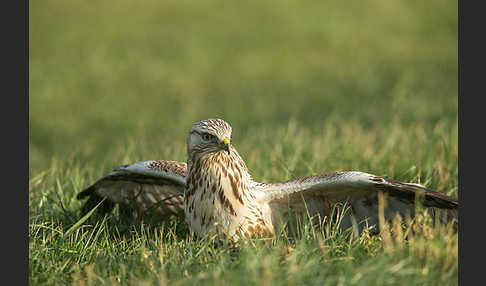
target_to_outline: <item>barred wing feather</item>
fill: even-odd
[[[86,213],[90,210],[106,197],[106,199],[97,210],[101,213],[109,212],[114,208],[115,204],[119,204],[125,210],[131,211],[135,209],[143,213],[157,214],[164,218],[171,215],[184,216],[183,197],[187,171],[186,163],[174,161],[156,160],[152,161],[146,161],[120,166],[77,195],[79,200],[89,197],[88,201],[83,205],[82,213]]]
[[[404,218],[414,216],[416,198],[420,199],[424,207],[436,210],[446,210],[439,213],[441,221],[446,222],[457,218],[458,201],[440,192],[433,191],[419,184],[406,183],[361,172],[349,171],[324,174],[301,178],[281,183],[269,184],[264,184],[259,187],[262,195],[260,199],[262,203],[268,204],[272,215],[272,221],[284,223],[295,223],[295,213],[308,214],[312,216],[319,214],[323,217],[330,216],[334,206],[347,203],[349,208],[341,224],[342,229],[352,226],[354,219],[359,225],[359,231],[362,231],[365,220],[369,226],[378,224],[378,198],[380,192],[385,195],[384,214],[385,219],[390,220],[398,213]]]

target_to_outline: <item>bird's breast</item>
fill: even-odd
[[[220,160],[211,157],[195,162],[188,175],[184,203],[187,222],[191,231],[201,237],[209,232],[225,233],[231,237],[240,234],[247,236],[254,236],[259,233],[262,234],[273,233],[273,228],[264,217],[262,211],[256,203],[253,196],[250,194],[249,183],[244,181],[241,172],[241,168],[233,167],[229,161]]]

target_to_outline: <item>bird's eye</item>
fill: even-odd
[[[202,134],[202,136],[203,140],[207,141],[211,141],[214,137],[213,135],[206,133]]]

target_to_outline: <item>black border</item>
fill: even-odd
[[[482,116],[485,112],[484,105],[480,101],[485,94],[484,90],[485,76],[484,70],[485,66],[483,53],[486,49],[484,42],[484,10],[477,5],[470,5],[481,2],[458,0],[458,78],[459,82],[458,91],[458,103],[459,125],[458,131],[459,167],[459,255],[459,285],[475,285],[482,280],[480,276],[484,270],[484,251],[485,237],[483,233],[485,216],[483,212],[485,210],[484,203],[485,187],[481,180],[485,178],[484,153],[486,142],[483,137],[484,130]]]
[[[29,160],[29,118],[28,81],[29,71],[28,66],[29,52],[28,41],[29,1],[12,1],[2,4],[0,20],[3,29],[1,46],[3,52],[2,71],[2,121],[3,129],[2,144],[3,158],[8,159],[2,165],[2,182],[7,183],[2,185],[1,191],[3,195],[1,212],[2,222],[2,243],[4,251],[2,256],[4,263],[2,269],[2,281],[6,281],[6,284],[21,285],[28,285],[29,274],[28,270],[29,244],[28,228],[29,216],[28,202],[29,178],[28,164]]]

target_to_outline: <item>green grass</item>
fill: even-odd
[[[458,285],[457,233],[445,227],[432,227],[426,216],[408,226],[416,230],[404,239],[407,223],[401,231],[395,226],[381,237],[354,237],[348,232],[316,233],[304,228],[302,240],[280,235],[272,240],[249,240],[236,249],[226,242],[216,248],[210,239],[195,241],[185,235],[185,223],[173,220],[162,225],[128,224],[117,212],[104,218],[91,217],[77,228],[72,228],[81,219],[75,194],[118,165],[150,159],[167,159],[185,161],[185,136],[193,122],[210,117],[221,117],[233,125],[233,141],[257,181],[280,181],[301,176],[338,170],[359,170],[411,182],[417,182],[455,197],[458,193],[457,92],[457,2],[435,0],[427,1],[246,1],[242,4],[223,1],[118,1],[116,5],[108,1],[69,2],[57,0],[30,1],[29,132],[29,279],[31,284],[191,284],[212,285],[235,284],[297,285],[301,283],[320,285]]]

